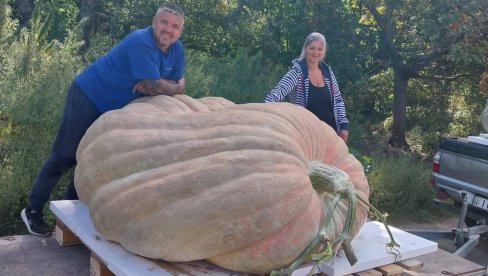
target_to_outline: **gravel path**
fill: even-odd
[[[402,222],[391,225],[393,226],[406,231],[409,230],[444,230],[448,231],[454,229],[452,228],[457,228],[458,220],[458,215],[453,214],[448,216],[437,219],[427,223]],[[485,235],[485,237],[481,237],[479,242],[477,246],[473,249],[470,252],[465,258],[473,262],[486,267],[488,266],[488,235]],[[452,253],[456,251],[455,240],[433,240],[438,243],[439,248],[447,251]]]

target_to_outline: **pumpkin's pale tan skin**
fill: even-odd
[[[369,189],[362,165],[349,153],[347,147],[332,129],[304,108],[287,103],[258,103],[237,105],[222,98],[193,99],[185,95],[144,97],[119,110],[107,112],[92,125],[83,138],[77,153],[78,164],[75,173],[75,181],[80,200],[88,206],[94,227],[108,239],[116,241],[129,250],[143,256],[177,262],[205,259],[225,268],[246,273],[263,273],[289,265],[304,249],[316,235],[324,219],[324,204],[311,185],[307,167],[310,161],[317,160],[341,169],[349,175],[359,196],[368,199]],[[330,233],[331,239],[341,232],[347,205],[342,202],[334,217]],[[365,221],[367,210],[358,206],[354,230],[355,235]]]

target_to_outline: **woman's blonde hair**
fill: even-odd
[[[327,48],[325,36],[320,33],[316,32],[312,32],[312,33],[308,35],[305,39],[304,45],[303,45],[301,54],[299,58],[301,60],[305,58],[305,50],[308,45],[315,41],[317,41],[321,42],[324,48],[324,55],[322,56],[322,60],[325,56],[326,50]]]

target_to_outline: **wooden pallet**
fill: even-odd
[[[347,276],[385,276],[408,275],[414,275],[409,273],[423,267],[423,262],[414,259],[407,260],[386,265],[352,274],[345,275]],[[78,244],[82,244],[82,241],[65,225],[58,218],[56,221],[56,229],[55,233],[56,239],[61,246],[69,246]],[[105,263],[93,252],[91,252],[90,261],[90,276],[111,276],[115,274],[110,271]],[[318,273],[314,275],[327,275],[323,273]]]
[[[90,275],[96,276],[115,275],[209,275],[222,276],[231,275],[236,276],[241,274],[225,270],[204,261],[199,261],[184,263],[172,263],[144,258],[129,252],[116,243],[104,239],[94,228],[86,207],[79,201],[57,201],[51,203],[50,207],[57,218],[56,228],[54,233],[59,244],[65,246],[83,243],[91,251],[90,264]],[[427,270],[427,274],[420,273],[425,263],[430,263],[422,260],[416,260],[426,254],[436,253],[437,247],[436,242],[434,250],[430,247],[427,252],[423,251],[416,251],[416,255],[412,256],[412,250],[408,251],[409,244],[421,243],[425,241],[421,238],[410,240],[402,240],[402,235],[397,235],[398,241],[401,245],[403,261],[395,262],[396,257],[391,254],[386,254],[386,257],[367,260],[367,255],[375,255],[370,248],[363,248],[372,243],[374,239],[385,238],[386,233],[381,233],[378,238],[368,232],[364,235],[360,233],[354,241],[360,250],[356,252],[359,260],[363,259],[364,263],[357,266],[350,266],[344,256],[339,254],[332,265],[325,262],[318,267],[313,264],[305,264],[295,271],[291,276],[302,276],[310,274],[325,275],[410,275],[434,275]],[[482,275],[484,274],[459,274],[458,272],[467,268],[455,268],[456,275]],[[375,223],[369,222],[364,226],[378,228],[382,227]],[[451,256],[440,256],[444,259],[449,259]],[[383,250],[385,244],[382,240]],[[480,266],[474,268],[479,270]],[[416,274],[412,272],[420,272]]]
[[[386,276],[407,275],[413,275],[409,274],[418,270],[423,267],[424,263],[416,259],[410,259],[408,260],[402,261],[391,264],[386,265],[363,271],[347,275],[348,276]]]

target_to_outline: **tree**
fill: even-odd
[[[34,8],[34,0],[15,0],[14,3],[15,9],[18,14],[18,16],[19,22],[21,27],[26,25],[32,16],[32,15]]]
[[[86,22],[83,26],[83,31],[82,36],[85,43],[83,47],[79,50],[83,52],[90,46],[90,40],[92,36],[96,33],[101,25],[109,20],[109,18],[103,10],[101,0],[77,0],[79,11],[77,17],[77,21],[80,21],[86,18]]]
[[[372,28],[377,34],[378,40],[377,57],[380,63],[393,70],[394,80],[393,91],[394,95],[393,118],[392,132],[389,144],[399,148],[408,148],[406,141],[406,116],[408,85],[410,79],[423,79],[428,80],[453,79],[479,73],[485,62],[488,55],[487,40],[487,16],[485,12],[488,8],[486,1],[480,0],[450,0],[446,1],[428,0],[408,0],[404,1],[388,0],[360,0],[356,2],[359,8],[364,10],[365,17],[362,23]]]

